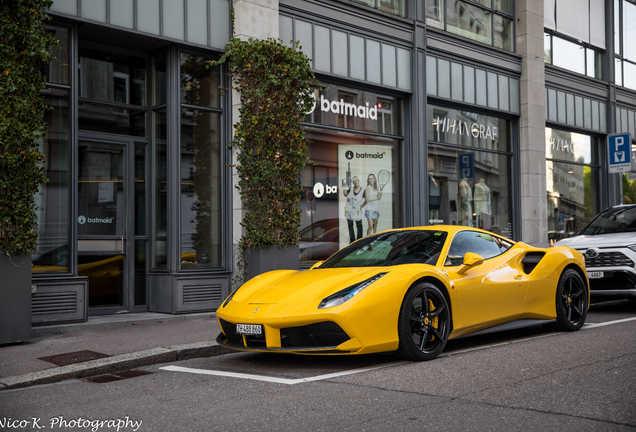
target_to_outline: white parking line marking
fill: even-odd
[[[581,328],[584,329],[589,329],[604,326],[621,323],[636,320],[636,317],[630,317],[632,318],[627,318],[613,321],[598,323],[587,323]]]
[[[398,361],[370,367],[356,369],[311,377],[296,379],[290,379],[267,376],[212,370],[199,369],[176,366],[170,366],[162,367],[159,369],[170,371],[209,375],[230,377],[242,379],[248,379],[282,384],[291,385],[308,382],[317,381],[374,370],[382,368],[400,365],[410,363],[403,361]]]
[[[208,375],[229,377],[243,379],[248,379],[267,382],[291,385],[322,380],[360,373],[379,369],[389,367],[412,363],[407,361],[398,361],[380,365],[327,374],[304,378],[296,379],[292,379],[232,372],[191,368],[176,366],[169,366],[161,367],[158,369],[169,371]],[[545,337],[557,335],[559,333],[550,333],[552,334],[543,335],[479,347],[460,350],[441,354],[440,358],[473,351],[505,345]],[[636,317],[632,317],[608,322],[596,323],[586,323],[581,329],[589,329],[632,321],[636,320]]]

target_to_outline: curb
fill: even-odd
[[[117,328],[122,326],[140,323],[167,322],[210,318],[214,320],[216,315],[215,312],[202,312],[204,313],[182,314],[172,314],[150,313],[128,314],[91,317],[86,322],[74,323],[32,326],[31,331],[31,337],[32,339],[60,334],[70,333],[88,330],[111,328]]]
[[[227,353],[227,349],[219,345],[214,341],[200,342],[161,348],[155,348],[132,353],[117,355],[111,357],[58,367],[11,377],[0,378],[0,390],[22,388],[37,385],[54,383],[70,379],[75,379],[116,372],[138,367],[202,357],[210,357]]]

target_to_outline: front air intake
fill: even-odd
[[[304,347],[335,347],[345,342],[350,339],[346,332],[337,324],[333,322],[321,322],[303,326],[284,328],[280,329],[281,341],[281,347],[293,347],[297,348]]]

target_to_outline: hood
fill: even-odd
[[[282,272],[279,278],[274,278],[275,271],[249,281],[239,289],[234,297],[233,301],[252,304],[270,304],[293,303],[300,304],[315,301],[319,301],[332,294],[371,277],[379,273],[390,271],[391,268],[381,267],[373,267],[369,268],[354,268],[316,269],[294,272]]]
[[[618,233],[594,235],[581,235],[561,240],[555,244],[558,246],[567,246],[576,249],[585,249],[593,247],[617,247],[630,245],[636,243],[636,233],[630,232],[628,233]]]

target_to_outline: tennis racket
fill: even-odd
[[[380,186],[380,191],[382,191],[384,187],[389,182],[390,178],[390,174],[388,170],[384,169],[383,169],[379,172],[378,177],[378,182]]]

